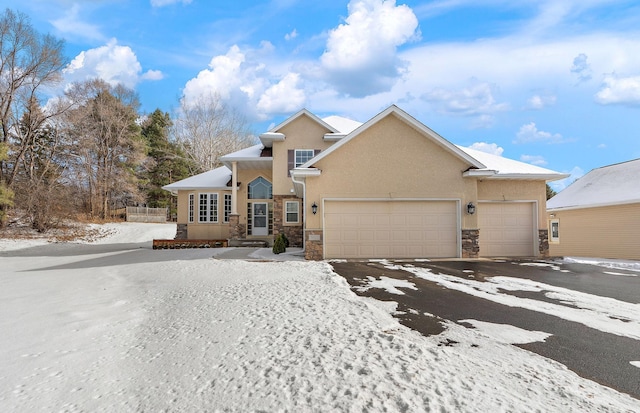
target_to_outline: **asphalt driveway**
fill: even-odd
[[[640,361],[640,341],[629,336],[639,336],[640,332],[631,331],[626,335],[614,334],[559,316],[535,310],[536,304],[582,311],[561,297],[547,293],[551,286],[569,290],[589,301],[603,303],[615,307],[617,303],[632,303],[632,311],[640,301],[640,273],[629,270],[614,270],[592,265],[550,261],[505,260],[458,261],[366,261],[332,262],[335,271],[346,279],[358,295],[372,297],[379,300],[397,302],[398,318],[401,323],[426,335],[438,334],[446,328],[442,321],[449,320],[473,329],[473,325],[460,321],[472,319],[495,324],[506,324],[530,331],[542,331],[552,335],[545,340],[515,345],[562,363],[577,374],[640,399],[640,368],[631,363]],[[471,294],[463,289],[449,288],[436,281],[439,274],[446,274],[453,283],[474,281],[488,284],[493,277],[508,277],[522,280],[526,283],[543,286],[541,291],[522,289],[500,289],[499,294],[526,300],[529,308],[497,302],[480,294]],[[411,288],[396,287],[404,294],[392,293],[388,289],[371,287],[372,280],[400,280],[399,285],[408,282]],[[637,329],[637,321],[609,316],[616,324],[628,323],[630,329]],[[417,276],[415,269],[426,269],[435,276],[427,279]]]

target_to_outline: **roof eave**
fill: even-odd
[[[290,170],[291,177],[302,178],[320,176],[321,174],[321,170],[314,168],[298,168]]]
[[[232,169],[232,163],[234,162],[241,163],[245,162],[258,163],[264,163],[266,168],[267,167],[271,166],[273,162],[273,157],[221,157],[220,160],[227,168]]]
[[[558,180],[566,178],[571,175],[563,174],[550,174],[522,173],[507,173],[501,174],[499,172],[491,176],[487,177],[487,179],[491,179],[498,180],[502,179],[507,180],[543,180],[549,182]]]
[[[285,140],[286,138],[284,134],[275,132],[266,132],[259,135],[259,138],[264,147],[272,147],[274,141],[275,142],[280,142]]]
[[[640,204],[640,199],[630,199],[632,200],[617,201],[611,202],[590,204],[578,205],[564,206],[552,208],[548,208],[546,212],[557,212],[571,210],[593,208],[606,207],[623,205],[634,204]]]

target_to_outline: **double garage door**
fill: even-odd
[[[325,201],[324,214],[325,258],[439,258],[459,256],[458,237],[459,232],[458,219],[458,203],[454,201]]]

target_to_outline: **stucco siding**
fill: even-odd
[[[624,205],[570,210],[564,211],[551,211],[548,218],[559,221],[559,242],[553,242],[550,238],[550,255],[555,256],[567,256],[590,257],[620,259],[640,259],[640,203]]]
[[[305,115],[296,119],[278,131],[286,136],[284,142],[274,142],[273,147],[273,185],[274,195],[289,195],[293,186],[291,179],[288,175],[288,150],[303,149],[325,150],[334,143],[332,142],[325,142],[323,138],[325,134],[331,131],[319,124],[314,120]]]
[[[463,203],[476,200],[476,180],[462,178],[462,172],[469,167],[465,162],[415,129],[391,114],[383,119],[318,162],[316,166],[322,171],[321,177],[307,177],[307,203],[311,206],[315,201],[319,206],[323,199],[344,198],[391,199],[452,199],[459,200]],[[307,228],[322,228],[321,211],[316,215],[307,214]],[[464,214],[463,227],[475,228],[475,217]]]

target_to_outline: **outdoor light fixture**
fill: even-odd
[[[314,202],[311,207],[313,215],[314,213],[314,216],[317,212],[318,207],[316,203]]]
[[[476,210],[476,206],[471,202],[470,202],[466,205],[467,213],[471,215],[473,215],[474,214]]]

